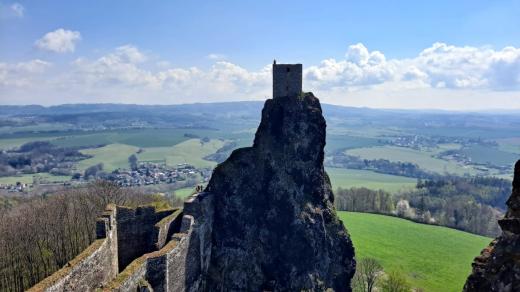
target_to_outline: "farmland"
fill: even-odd
[[[170,147],[155,147],[143,148],[143,152],[137,155],[140,161],[156,161],[165,160],[166,164],[172,166],[182,163],[187,163],[199,168],[212,167],[216,165],[215,162],[202,159],[206,156],[214,153],[225,144],[223,141],[214,139],[204,142],[198,139],[191,139]]]
[[[328,168],[327,172],[330,178],[334,190],[338,188],[364,187],[375,190],[380,189],[393,193],[415,187],[416,183],[416,179],[399,176],[383,174],[365,170],[358,170],[335,168]]]
[[[129,168],[128,157],[138,151],[137,147],[128,145],[120,144],[111,144],[106,146],[98,148],[83,150],[81,152],[89,155],[93,155],[93,157],[79,162],[77,168],[82,171],[83,171],[90,166],[100,163],[103,163],[103,169],[106,171],[112,171],[118,168]]]
[[[372,147],[352,149],[345,151],[349,155],[358,156],[364,159],[386,159],[395,162],[410,162],[418,165],[423,169],[442,174],[446,173],[459,175],[463,175],[467,174],[472,175],[480,174],[479,171],[471,167],[461,165],[453,161],[448,161],[433,157],[437,152],[426,150],[417,150],[403,147],[389,146],[375,146],[377,147]]]

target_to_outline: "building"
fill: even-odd
[[[276,64],[276,60],[273,63],[273,98],[289,96],[300,96],[302,89],[302,64]]]

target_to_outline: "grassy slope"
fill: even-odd
[[[98,148],[91,149],[81,150],[81,152],[87,154],[95,156],[85,160],[80,161],[77,165],[77,169],[82,171],[91,166],[102,162],[104,166],[103,170],[109,172],[114,170],[118,168],[129,168],[128,157],[137,152],[139,148],[134,146],[127,145],[121,144],[111,144],[106,146]]]
[[[399,176],[383,174],[365,170],[358,170],[335,168],[327,168],[326,170],[331,180],[332,186],[334,190],[339,187],[343,188],[358,187],[365,187],[371,189],[382,189],[390,192],[394,192],[415,187],[416,183],[416,179]]]
[[[417,164],[424,169],[442,174],[446,172],[461,175],[468,173],[472,175],[478,174],[478,171],[472,168],[462,166],[454,162],[440,159],[431,156],[436,152],[421,151],[408,148],[391,146],[379,146],[377,147],[362,148],[347,150],[346,152],[350,155],[358,156],[364,159],[387,159],[391,161],[411,162]]]
[[[401,270],[406,274],[415,287],[420,287],[428,291],[437,291],[441,292],[460,291],[471,269],[471,262],[492,239],[448,228],[414,223],[407,220],[381,215],[345,212],[337,212],[351,235],[356,251],[356,258],[370,257],[378,259],[386,270]]]
[[[166,163],[173,166],[182,163],[188,163],[198,167],[212,167],[216,165],[214,161],[209,161],[202,159],[206,156],[215,152],[224,145],[223,141],[214,139],[206,143],[201,143],[199,139],[191,139],[170,147],[156,147],[144,148],[144,152],[140,153],[138,157],[140,161],[144,161],[149,160],[153,161],[166,159]]]

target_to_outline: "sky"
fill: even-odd
[[[144,1],[120,0],[14,1],[0,0],[0,104],[126,103],[149,104],[164,104],[248,100],[263,100],[271,96],[271,65],[274,58],[279,63],[302,63],[304,68],[304,91],[312,91],[322,102],[356,107],[464,110],[520,109],[520,1],[482,0],[464,1],[345,1],[270,0],[264,1],[243,0],[229,1]]]

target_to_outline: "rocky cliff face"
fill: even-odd
[[[355,271],[354,250],[347,231],[334,212],[331,185],[323,166],[326,126],[319,101],[311,92],[300,96],[278,97],[266,101],[262,114],[262,120],[256,134],[253,146],[235,150],[228,159],[216,168],[206,190],[214,196],[214,207],[211,255],[205,290],[212,291],[295,291],[307,290],[322,291],[330,288],[336,291],[350,291],[350,281]]]
[[[507,202],[508,209],[504,218],[498,221],[503,233],[497,238],[491,242],[491,244],[482,251],[480,256],[476,257],[474,261],[472,274],[468,278],[463,291],[512,291],[520,291],[520,160],[515,165],[513,185],[513,190],[511,195]]]

